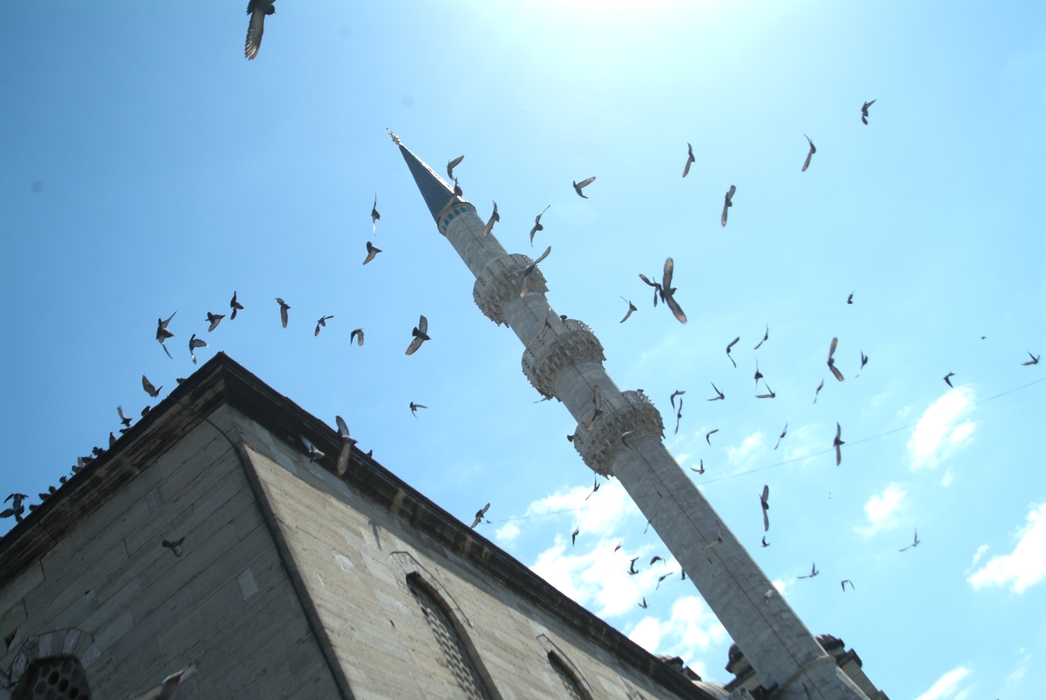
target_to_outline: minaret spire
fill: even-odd
[[[524,345],[523,372],[542,396],[559,398],[578,423],[572,442],[588,467],[605,476],[616,476],[686,572],[768,689],[773,689],[778,699],[866,700],[867,696],[842,672],[831,655],[823,649],[663,445],[663,423],[659,412],[641,391],[620,391],[603,369],[603,348],[591,329],[581,321],[559,318],[548,305],[546,281],[538,268],[530,274],[527,294],[520,298],[523,270],[534,261],[522,254],[508,254],[493,235],[482,236],[484,225],[471,203],[453,195],[451,187],[393,136],[441,233],[446,236],[476,278],[473,297],[482,312],[496,323],[508,325]]]

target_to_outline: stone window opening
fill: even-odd
[[[418,603],[445,658],[448,666],[467,700],[494,700],[494,696],[490,692],[460,633],[446,608],[420,576],[411,575],[407,577],[408,587]]]
[[[11,696],[13,700],[91,700],[91,694],[84,669],[77,656],[62,655],[35,659],[30,662]]]
[[[563,661],[559,657],[555,652],[549,651],[548,658],[550,664],[555,671],[566,691],[568,697],[572,700],[592,700],[590,695],[582,688],[578,680]]]

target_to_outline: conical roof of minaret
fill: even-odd
[[[438,221],[438,214],[445,207],[453,193],[453,188],[446,183],[440,176],[402,144],[397,137],[392,137],[398,146],[433,217]]]

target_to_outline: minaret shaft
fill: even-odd
[[[521,299],[522,271],[531,259],[507,253],[493,235],[482,237],[483,224],[471,204],[460,200],[436,210],[434,193],[442,184],[449,202],[452,193],[439,177],[401,145],[401,150],[441,230],[477,279],[473,297],[484,313],[498,324],[508,324],[525,346],[523,370],[540,393],[560,399],[578,423],[573,443],[589,466],[601,474],[617,476],[768,688],[776,687],[781,698],[840,700],[863,700],[867,697],[850,681],[820,645],[682,469],[661,442],[663,427],[659,414],[641,392],[621,392],[602,368],[602,348],[592,331],[578,320],[563,320],[552,311],[543,292],[548,291],[539,269],[532,272],[527,295]],[[601,414],[595,417],[594,390],[598,385],[601,397]]]

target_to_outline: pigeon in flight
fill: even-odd
[[[830,350],[827,363],[829,368],[837,380],[841,382],[845,380],[842,374],[836,367],[834,363],[834,353],[837,347],[838,341],[837,337],[833,337],[830,346]]]
[[[576,538],[580,532],[580,528],[576,528],[572,533],[571,537],[572,543],[573,547],[576,540]]]
[[[736,369],[736,363],[731,355],[731,348],[739,342],[739,337],[735,337],[726,347],[726,354]]]
[[[243,305],[238,302],[237,297],[237,292],[234,290],[233,296],[230,302],[230,307],[232,310],[230,317],[230,320],[234,320],[236,317],[238,311],[244,309]]]
[[[760,497],[764,526],[764,531],[768,531],[769,527],[768,511],[769,507],[768,501],[769,495],[769,486],[765,484]]]
[[[758,367],[758,360],[757,365],[754,377],[755,379],[755,385],[757,389],[758,383],[764,376],[760,371]]]
[[[129,427],[131,425],[132,419],[126,416],[123,411],[121,406],[117,405],[117,411],[121,422],[125,427]]]
[[[848,296],[847,300],[847,304],[852,305],[853,303],[853,297],[855,292],[851,292]]]
[[[321,331],[321,327],[326,327],[326,321],[333,318],[333,315],[327,315],[321,317],[317,322],[314,333],[314,337],[319,335]]]
[[[845,579],[841,581],[841,584],[842,590],[845,594],[846,588],[846,584],[849,583],[851,587],[851,590],[854,590],[854,586],[851,580],[847,579]]]
[[[314,444],[301,434],[300,438],[307,451],[309,458],[309,462],[312,462],[324,456],[324,453],[317,448]]]
[[[682,413],[683,404],[683,400],[681,397],[679,407],[677,413],[677,421],[675,429],[674,434],[678,434],[679,427]]]
[[[586,427],[586,432],[591,432],[593,429],[598,418],[602,415],[603,411],[601,405],[601,390],[598,385],[593,387],[593,404],[594,408],[591,420]]]
[[[277,303],[279,304],[280,310],[281,323],[283,328],[286,328],[288,324],[288,311],[291,307],[285,302],[280,298],[276,298]]]
[[[762,346],[761,345],[768,340],[768,324],[766,327],[766,332],[765,330],[764,336],[757,345],[752,349],[757,350]]]
[[[535,217],[535,223],[533,227],[530,232],[530,242],[533,247],[533,240],[536,233],[543,230],[544,228],[540,222],[541,218],[550,206],[549,204],[542,212]]]
[[[548,246],[544,252],[540,256],[525,267],[522,277],[523,279],[523,283],[520,294],[521,299],[525,298],[528,290],[529,277],[533,272],[538,264],[544,260],[551,253],[551,246]]]
[[[725,394],[719,390],[712,382],[711,384],[717,395],[715,398],[707,399],[710,401],[725,400]]]
[[[630,300],[624,299],[624,297],[620,297],[628,303],[629,308],[625,315],[619,323],[624,323],[630,316],[633,312],[637,310],[637,309]]]
[[[816,404],[819,393],[823,388],[824,384],[823,378],[815,391],[815,398],[813,402],[815,404]]]
[[[677,390],[671,394],[670,399],[671,404],[674,410],[675,408],[675,399],[677,396],[681,396],[685,394],[685,390]]]
[[[911,548],[917,547],[920,542],[918,537],[917,528],[914,535],[913,543],[898,551],[903,552]]]
[[[275,13],[274,0],[249,0],[247,12],[250,17],[248,30],[245,45],[245,57],[249,60],[254,60],[260,48],[264,27],[264,19],[266,15],[271,15]]]
[[[182,554],[182,547],[185,537],[183,537],[173,541],[169,541],[165,539],[161,543],[163,547],[170,549],[176,557],[180,557]]]
[[[463,155],[449,161],[447,165],[447,169],[448,179],[453,180],[455,179],[453,175],[453,169],[463,161],[464,155]]]
[[[430,339],[427,333],[428,327],[428,323],[425,316],[421,314],[418,326],[414,327],[412,331],[413,339],[406,350],[405,355],[413,355],[421,346],[423,342]]]
[[[810,148],[804,163],[801,171],[805,172],[809,166],[813,155],[816,153],[816,148],[813,143],[809,138],[810,137],[803,135],[807,138]]]
[[[157,686],[134,698],[131,700],[170,700],[175,696],[180,684],[189,680],[195,672],[198,664],[194,662],[184,669],[173,674],[167,677],[161,685]],[[252,0],[253,5],[258,0]],[[248,42],[250,39],[250,35],[248,35]]]
[[[578,195],[583,198],[588,198],[582,192],[583,188],[591,184],[596,179],[594,176],[585,179],[580,182],[572,182],[573,186]]]
[[[12,501],[12,507],[0,513],[0,518],[14,517],[16,522],[19,523],[23,520],[22,516],[25,511],[23,501],[29,498],[26,494],[13,493],[6,497],[3,502]]]
[[[590,493],[584,500],[588,501],[587,500],[598,491],[601,485],[598,481],[598,477],[594,477],[594,483],[592,491]]]
[[[156,338],[159,342],[170,359],[174,359],[165,345],[165,340],[174,336],[175,335],[166,328],[177,312],[176,310],[168,319],[164,320],[158,318],[158,324],[156,334]]]
[[[837,431],[833,442],[833,446],[835,450],[836,460],[837,467],[841,462],[841,446],[845,443],[841,439],[841,428],[839,423],[837,421]]]
[[[732,199],[736,191],[736,186],[731,185],[725,196],[721,219],[721,224],[724,228],[727,224],[728,216],[728,209],[733,206]]]
[[[493,227],[496,222],[500,221],[497,205],[495,200],[493,203],[494,208],[492,213],[485,225],[482,232],[482,237],[486,237],[491,232]]]
[[[817,576],[820,572],[816,569],[816,565],[814,562],[813,564],[810,575],[799,576],[796,578],[801,579],[812,578]]]
[[[670,572],[662,575],[658,578],[657,583],[654,590],[658,590],[661,582],[672,574],[674,572]]]
[[[226,315],[220,314],[213,314],[207,311],[207,322],[210,324],[208,328],[208,332],[211,332],[217,328],[220,322]]]
[[[645,597],[643,597],[641,603],[638,605],[645,610],[648,606],[647,601],[646,603]]]
[[[159,391],[163,388],[162,386],[158,389],[149,381],[144,374],[142,377],[142,384],[143,388],[151,397],[155,398],[159,396]]]
[[[635,575],[639,573],[634,567],[635,563],[639,557],[635,557],[630,560],[630,565],[629,569],[627,573],[630,575]]]
[[[786,436],[788,424],[786,423],[780,435],[778,440],[773,449],[776,450],[779,446],[782,439]]]
[[[476,512],[474,520],[470,527],[471,529],[475,529],[485,518],[485,515],[490,506],[489,501],[487,504]],[[448,166],[449,171],[450,166]]]
[[[756,395],[756,399],[765,399],[767,398],[772,399],[776,397],[775,392],[766,384],[764,379],[764,385],[768,393]]]
[[[695,468],[697,469],[691,467],[691,471],[693,471],[699,474],[701,474],[705,473],[705,469],[703,466],[703,459],[702,457],[699,461],[699,468]]]
[[[372,231],[375,236],[376,234],[376,223],[380,218],[380,214],[376,208],[376,193],[375,195],[374,202],[372,208],[371,216],[372,220]]]
[[[761,542],[761,546],[764,548],[770,546],[770,545],[771,544],[766,541],[766,537],[765,534],[762,538]]]
[[[189,345],[190,354],[193,364],[197,364],[196,356],[194,352],[196,348],[208,347],[207,343],[201,339],[198,339],[194,333],[190,338]]]
[[[876,102],[875,98],[874,100],[868,101],[863,103],[861,110],[861,120],[864,125],[868,125],[868,108]]]
[[[410,405],[410,409],[415,418],[417,418],[417,409],[427,409],[428,407],[424,405],[419,404],[412,401],[409,405]]]
[[[364,329],[358,328],[352,331],[350,335],[350,346],[354,340],[360,346],[364,345]]]
[[[717,428],[710,431],[706,434],[706,442],[709,446],[710,444],[710,436],[715,433],[719,431],[719,429]]]
[[[861,350],[860,352],[861,360],[858,375],[860,372],[867,363],[869,358]]]
[[[944,380],[948,385],[949,387],[954,388],[950,380],[951,376],[955,376],[955,372],[949,372],[948,374],[944,376]]]
[[[669,256],[664,264],[663,275],[660,292],[662,300],[670,309],[677,320],[681,323],[685,324],[687,319],[685,314],[674,298],[675,288],[671,286],[674,269],[674,260]]]
[[[1029,366],[1038,364],[1041,356],[1037,356],[1033,355],[1029,350],[1028,353],[1031,358],[1031,360],[1021,363],[1021,366]]]
[[[688,157],[684,169],[682,176],[684,178],[688,175],[691,165],[696,162],[691,145],[688,141]]]
[[[640,272],[639,277],[644,283],[654,288],[653,305],[656,309],[658,302],[659,296],[661,296],[662,287],[660,283],[652,281]]]
[[[341,443],[341,447],[337,463],[337,476],[343,476],[347,470],[352,448],[358,442],[351,437],[347,424],[342,417],[336,415],[336,423],[338,427],[338,432]]]
[[[382,252],[382,250],[376,247],[369,241],[366,244],[367,255],[365,259],[362,264],[365,265],[372,261],[376,256],[377,254]]]

